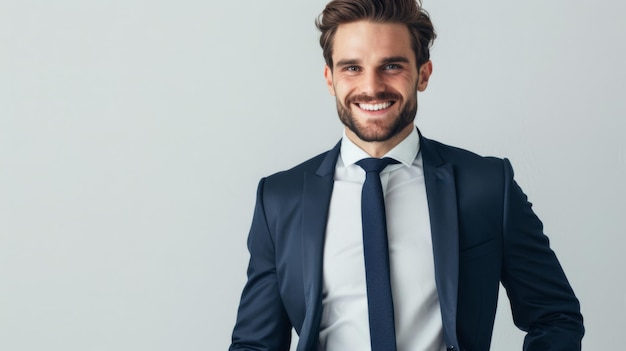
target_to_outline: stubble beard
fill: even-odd
[[[368,142],[383,142],[388,140],[395,136],[405,129],[409,124],[413,124],[417,111],[417,95],[414,98],[404,104],[399,112],[391,122],[382,121],[368,121],[364,123],[360,123],[354,116],[350,108],[343,104],[337,98],[337,111],[341,122],[361,140]],[[389,99],[387,95],[380,94],[374,97],[368,97],[348,98],[346,102],[347,106],[352,106],[354,101],[365,102],[377,100],[379,101]],[[395,98],[396,104],[399,99]]]

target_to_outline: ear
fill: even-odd
[[[324,76],[326,80],[327,87],[329,91],[329,93],[333,96],[335,96],[335,92],[333,84],[332,70],[331,69],[328,65],[325,65],[324,72]]]
[[[432,62],[429,60],[420,66],[419,71],[418,81],[417,88],[418,91],[422,92],[427,89],[429,79],[433,69]]]

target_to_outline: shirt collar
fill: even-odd
[[[390,151],[382,157],[389,157],[401,162],[404,166],[411,166],[418,154],[420,146],[420,139],[416,128],[413,128],[411,133]],[[346,167],[356,163],[357,162],[362,159],[371,157],[348,138],[344,129],[340,150],[340,158]]]

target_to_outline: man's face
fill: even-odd
[[[432,68],[430,61],[421,66],[418,74],[415,55],[412,49],[409,31],[405,25],[392,23],[378,23],[367,21],[359,21],[340,25],[335,33],[332,58],[333,62],[332,70],[326,65],[324,73],[330,93],[336,97],[337,108],[340,120],[345,124],[347,134],[366,142],[383,142],[401,134],[407,135],[412,128],[417,109],[417,91],[423,91],[426,87]]]

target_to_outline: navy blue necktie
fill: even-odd
[[[363,239],[369,318],[370,336],[372,351],[396,351],[394,316],[394,312],[390,281],[389,253],[388,246],[385,208],[380,173],[387,165],[399,162],[390,158],[379,159],[375,158],[366,158],[355,163],[365,170],[366,176],[362,191],[361,208],[363,232]]]

